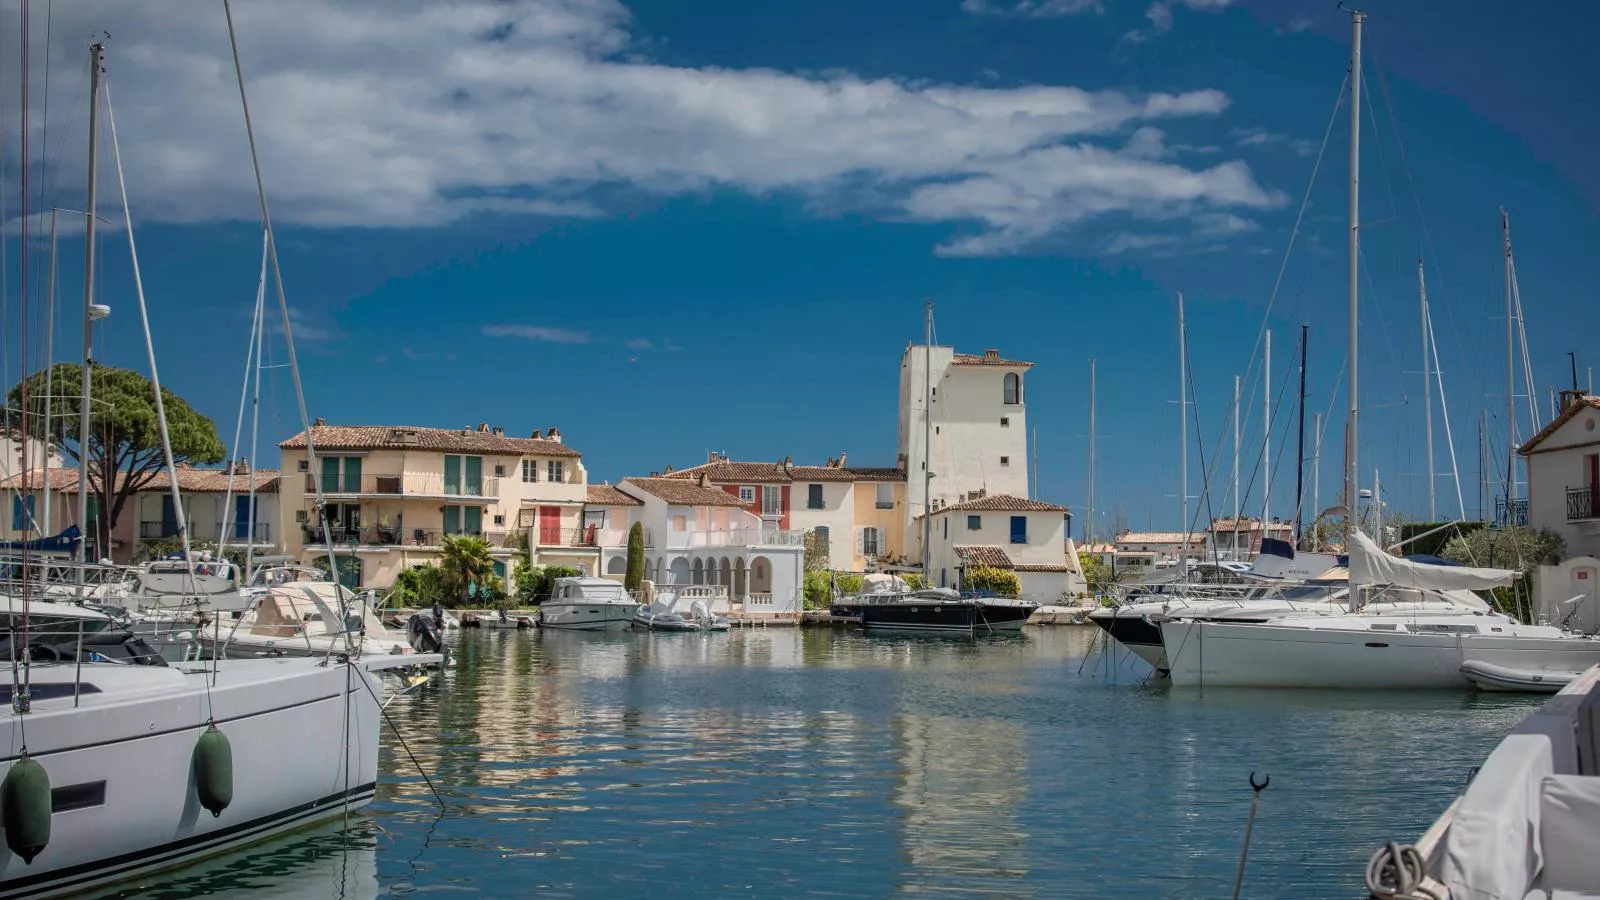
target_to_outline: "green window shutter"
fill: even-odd
[[[363,460],[359,457],[345,457],[344,462],[344,491],[349,492],[361,492],[362,468]]]
[[[506,577],[507,572],[505,564],[500,561],[493,561],[493,568],[494,574],[502,579]]]
[[[479,534],[482,529],[482,508],[477,506],[467,506],[462,508],[464,514],[463,531],[469,534]]]
[[[464,494],[472,496],[482,496],[482,457],[476,456],[463,457],[465,469],[464,488]]]
[[[320,459],[322,481],[321,485],[323,493],[338,492],[340,488],[340,468],[341,460],[337,457],[324,457]]]
[[[461,507],[457,506],[446,506],[444,509],[444,530],[447,535],[452,535],[460,533],[461,515]]]
[[[445,455],[444,460],[444,493],[450,495],[459,495],[461,491],[461,457],[456,455]]]

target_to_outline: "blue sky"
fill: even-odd
[[[501,4],[294,3],[235,7],[312,415],[343,423],[501,424],[513,434],[558,425],[597,481],[699,462],[710,447],[740,458],[817,462],[842,450],[861,464],[893,464],[898,354],[921,335],[921,300],[934,299],[940,341],[1032,360],[1029,422],[1038,429],[1040,496],[1082,509],[1085,500],[1088,357],[1098,358],[1100,525],[1178,526],[1175,291],[1185,290],[1201,440],[1191,439],[1191,492],[1201,493],[1200,450],[1221,476],[1232,462],[1226,426],[1233,375],[1246,372],[1348,61],[1350,20],[1330,3],[1074,0],[761,3],[571,0]],[[1503,289],[1497,207],[1509,207],[1538,397],[1567,380],[1566,351],[1594,366],[1593,331],[1600,176],[1591,164],[1597,62],[1580,41],[1596,14],[1575,2],[1512,15],[1488,2],[1458,2],[1447,17],[1413,3],[1369,4],[1363,154],[1362,477],[1381,468],[1386,498],[1412,516],[1425,513],[1415,261],[1424,252],[1466,504],[1477,507],[1478,417],[1487,404],[1495,447],[1504,447]],[[232,435],[261,238],[222,18],[176,3],[92,3],[54,12],[48,132],[41,126],[42,49],[34,54],[34,184],[48,206],[82,204],[83,33],[111,31],[108,68],[163,379]],[[1333,413],[1322,464],[1322,505],[1334,502],[1341,465],[1348,107],[1341,107],[1272,311],[1275,394],[1286,381],[1301,322],[1310,325],[1309,408]],[[145,369],[123,231],[105,235],[103,359]],[[1274,425],[1274,514],[1293,507],[1293,396]],[[1246,382],[1245,509],[1259,512],[1260,383]],[[17,232],[16,72],[4,73],[6,221]],[[286,372],[275,368],[261,426],[267,447],[298,429]],[[81,237],[61,241],[63,297],[81,297]],[[14,329],[19,245],[9,237],[7,281]],[[119,219],[114,174],[105,174],[100,208]],[[15,42],[17,0],[3,0],[5,40]],[[1453,484],[1438,479],[1441,514],[1455,510]],[[14,338],[4,361],[9,384],[20,363]],[[1211,508],[1232,511],[1221,477]],[[44,247],[33,240],[35,303]],[[42,48],[44,3],[34,2],[33,23]],[[1437,470],[1448,471],[1441,417]]]

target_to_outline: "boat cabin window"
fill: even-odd
[[[1469,624],[1421,623],[1412,623],[1409,630],[1415,633],[1449,633],[1472,634],[1480,633],[1478,626]]]

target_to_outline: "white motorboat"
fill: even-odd
[[[191,660],[209,658],[247,659],[283,656],[325,656],[329,654],[380,655],[402,655],[418,651],[437,652],[442,648],[435,634],[419,630],[432,619],[415,620],[404,634],[386,628],[375,613],[370,592],[354,594],[341,585],[325,581],[294,581],[254,593],[253,606],[233,621],[214,620],[196,625],[192,630],[157,633],[147,639],[170,660]]]
[[[175,866],[364,806],[372,799],[377,775],[382,688],[373,672],[382,668],[439,662],[435,655],[330,664],[303,658],[224,662],[184,667],[99,663],[27,666],[29,711],[13,712],[11,684],[0,686],[7,708],[0,731],[11,750],[0,761],[17,799],[5,825],[6,852],[0,853],[0,898],[78,895],[123,878]],[[224,737],[229,766],[216,766],[219,753],[212,728]]]
[[[1520,723],[1486,758],[1463,792],[1412,846],[1397,841],[1379,848],[1366,867],[1366,885],[1372,896],[1400,898],[1589,898],[1600,896],[1600,867],[1594,849],[1594,835],[1600,827],[1600,778],[1595,775],[1600,750],[1593,717],[1600,700],[1600,667],[1584,672]]]
[[[1283,614],[1257,622],[1172,617],[1160,623],[1171,680],[1176,685],[1349,688],[1464,688],[1470,683],[1461,668],[1471,661],[1534,675],[1548,673],[1551,677],[1600,664],[1600,641],[1545,625],[1526,625],[1493,610],[1470,591],[1511,584],[1516,571],[1433,565],[1391,557],[1360,531],[1353,531],[1349,587],[1362,608],[1344,615]]]
[[[728,618],[714,614],[712,605],[719,596],[718,589],[708,586],[693,585],[661,588],[661,597],[638,609],[632,618],[632,625],[649,630],[670,631],[724,631],[730,628]],[[679,604],[687,602],[687,614],[678,611]]]
[[[543,628],[601,631],[621,630],[627,628],[640,606],[617,581],[595,577],[569,577],[556,579],[551,597],[540,606],[537,618],[538,625]]]

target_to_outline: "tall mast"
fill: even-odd
[[[1426,291],[1423,259],[1419,257],[1417,266],[1420,306],[1424,384],[1425,448],[1425,476],[1427,480],[1428,522],[1437,521],[1434,464],[1433,423],[1431,410],[1432,374],[1430,348],[1429,306]]]
[[[1322,509],[1320,503],[1320,465],[1322,454],[1323,434],[1322,413],[1315,413],[1313,429],[1314,433],[1314,452],[1312,480],[1313,507],[1316,516],[1320,517]]]
[[[1089,433],[1088,456],[1088,522],[1086,528],[1086,541],[1092,547],[1094,543],[1095,511],[1095,498],[1094,494],[1095,480],[1096,406],[1096,357],[1090,357],[1089,390]]]
[[[1182,545],[1181,571],[1187,578],[1189,555],[1189,540],[1190,528],[1188,506],[1187,401],[1187,386],[1186,327],[1184,313],[1184,296],[1181,290],[1177,293],[1180,381],[1180,463],[1181,481],[1180,488],[1182,517],[1181,521],[1182,535]]]
[[[932,427],[931,406],[932,398],[931,354],[933,330],[933,305],[930,299],[925,305],[925,351],[924,355],[925,401],[924,407],[925,435],[923,469],[924,505],[922,552],[922,568],[925,587],[931,587],[930,555],[931,533],[931,480],[933,476],[931,465],[932,449],[931,445]]]
[[[1306,371],[1308,347],[1308,325],[1302,324],[1300,363],[1299,372],[1300,383],[1299,388],[1300,393],[1297,432],[1296,498],[1293,540],[1296,547],[1300,546],[1303,501],[1305,450],[1304,416],[1306,401]]]
[[[1235,561],[1239,558],[1239,541],[1238,536],[1241,511],[1240,454],[1240,425],[1241,381],[1240,376],[1236,375],[1234,381],[1233,406],[1233,488],[1234,509],[1233,524],[1233,548]]]
[[[1265,332],[1263,372],[1263,435],[1263,460],[1264,478],[1262,524],[1262,534],[1264,539],[1268,534],[1267,526],[1270,522],[1270,498],[1273,474],[1270,447],[1270,440],[1272,428],[1271,401],[1271,343],[1272,333],[1270,329]]]
[[[54,529],[52,522],[51,444],[51,415],[54,403],[53,366],[53,327],[55,316],[58,224],[58,209],[52,207],[49,259],[49,271],[47,275],[47,294],[45,356],[46,384],[43,420],[43,515],[39,529],[41,537],[48,536]]]
[[[1503,236],[1506,308],[1506,421],[1507,435],[1506,524],[1511,524],[1511,503],[1516,497],[1516,450],[1514,401],[1515,397],[1514,367],[1515,363],[1513,333],[1515,324],[1513,319],[1512,254],[1508,212],[1503,206],[1500,210]]]
[[[1346,429],[1346,453],[1343,495],[1345,510],[1345,545],[1347,552],[1351,545],[1350,535],[1357,509],[1358,473],[1359,366],[1358,345],[1359,170],[1360,166],[1359,146],[1361,97],[1361,27],[1366,14],[1352,9],[1352,50],[1350,70],[1350,80],[1352,91],[1351,120],[1349,202],[1348,317],[1348,352],[1349,366],[1348,409]]]
[[[91,44],[91,100],[89,104],[87,186],[85,217],[85,264],[83,314],[83,338],[78,446],[79,464],[77,522],[81,530],[77,556],[78,562],[88,562],[88,550],[91,539],[88,516],[90,482],[89,473],[90,421],[93,304],[95,265],[98,99],[103,60],[103,42]],[[97,549],[104,554],[105,548],[97,547],[100,529],[98,525],[94,530]],[[76,576],[81,584],[85,574],[80,567]],[[99,522],[106,521],[106,511],[102,509]]]

